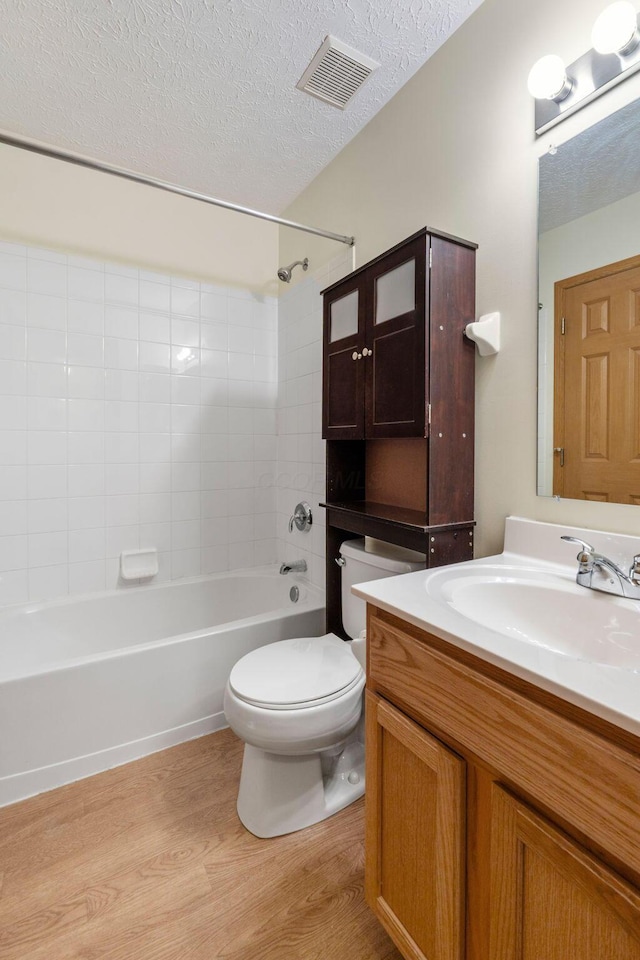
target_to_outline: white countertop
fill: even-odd
[[[585,539],[625,569],[634,553],[640,553],[640,538],[507,517],[504,553],[493,557],[368,582],[351,588],[357,596],[460,648],[552,693],[640,737],[640,671],[590,662],[506,635],[468,618],[443,601],[433,599],[428,593],[430,581],[448,568],[463,572],[465,568],[488,566],[494,568],[497,575],[509,576],[509,570],[542,570],[574,582],[577,566],[575,559],[576,548],[560,542],[560,534],[567,534]],[[595,592],[583,587],[586,603]],[[609,597],[599,593],[600,602],[609,603]],[[640,601],[624,601],[637,606],[640,615]]]

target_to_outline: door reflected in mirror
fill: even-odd
[[[640,161],[640,107],[634,102],[540,159],[539,230],[538,494],[609,502],[640,503]]]

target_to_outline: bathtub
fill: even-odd
[[[270,572],[242,571],[191,580],[129,589],[0,610],[0,807],[226,726],[223,710],[223,692],[232,666],[244,654],[272,641],[324,633],[324,593],[300,580]],[[293,603],[288,594],[294,584],[299,588],[299,600]]]

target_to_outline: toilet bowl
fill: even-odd
[[[346,642],[331,632],[321,637],[292,639],[271,643],[242,657],[232,670],[225,690],[224,711],[231,729],[246,742],[237,805],[239,819],[255,836],[267,838],[298,830],[331,816],[364,793],[363,693],[365,684],[363,639]],[[424,566],[411,551],[411,558],[398,558],[398,549],[377,544],[375,553],[365,550],[364,540],[351,540],[341,546],[343,626],[348,635],[358,639],[365,625],[366,604],[351,594],[352,584],[407,572]]]

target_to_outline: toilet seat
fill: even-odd
[[[232,669],[229,679],[229,686],[234,695],[244,703],[267,710],[298,710],[315,707],[347,695],[355,687],[361,685],[363,674],[362,668],[352,653],[349,645],[332,633],[322,637],[289,639],[266,645],[244,656]]]

